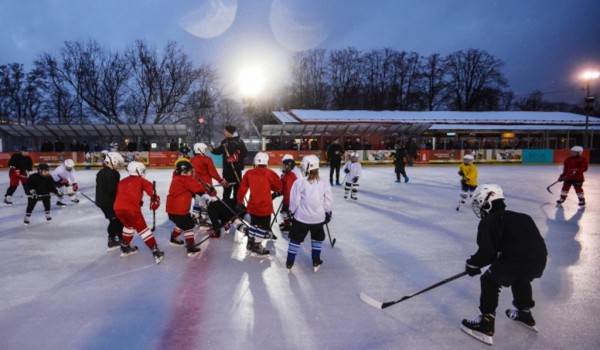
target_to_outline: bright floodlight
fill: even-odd
[[[262,70],[256,67],[248,67],[240,71],[239,78],[240,91],[243,97],[256,97],[260,93],[263,88],[265,84],[265,76]]]
[[[585,71],[587,72],[583,73],[583,78],[586,80],[592,79],[596,79],[596,78],[600,77],[600,72],[594,71]]]

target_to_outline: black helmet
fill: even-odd
[[[187,146],[184,146],[180,147],[180,153],[185,154],[187,154],[191,152],[191,149]]]
[[[291,171],[295,166],[295,161],[292,159],[286,159],[282,161],[284,168],[287,171]]]
[[[40,163],[37,168],[39,173],[40,172],[41,172],[45,170],[48,171],[50,170],[49,165],[45,163]]]
[[[181,175],[182,173],[186,173],[190,172],[193,168],[192,164],[188,161],[187,161],[183,160],[185,161],[180,161],[176,164],[176,168],[175,170],[177,174]]]
[[[22,151],[28,152],[28,147],[24,145],[22,146],[21,146],[19,150]]]

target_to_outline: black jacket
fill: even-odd
[[[341,162],[342,157],[344,153],[344,149],[341,144],[337,143],[332,143],[329,147],[327,151],[327,157],[328,161],[333,163],[337,163]],[[337,155],[336,153],[337,150]]]
[[[117,192],[117,187],[120,180],[120,173],[116,170],[104,166],[96,175],[96,205],[101,208],[108,208],[112,207],[115,201]]]
[[[223,165],[224,171],[228,171],[229,166],[226,166],[226,159],[228,155],[232,155],[237,152],[239,152],[239,162],[233,163],[237,171],[243,170],[244,166],[244,161],[247,156],[248,152],[244,142],[238,135],[233,137],[224,139],[219,147],[213,149],[212,153],[218,155],[222,155]]]
[[[31,190],[35,190],[37,195],[47,195],[51,193],[57,194],[58,191],[51,176],[43,176],[39,173],[33,173],[28,179],[24,186],[25,191],[27,195],[31,195]]]
[[[20,170],[21,174],[25,174],[27,171],[31,172],[32,170],[33,164],[32,160],[30,156],[25,156],[20,153],[16,153],[11,156],[11,157],[7,166]]]
[[[471,265],[482,267],[491,264],[496,267],[504,269],[510,273],[531,277],[540,277],[545,266],[547,254],[547,250],[544,240],[532,218],[526,214],[505,210],[498,210],[482,218],[478,226],[477,242],[479,249],[467,262]]]

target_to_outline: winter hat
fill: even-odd
[[[225,130],[232,134],[234,134],[236,130],[236,127],[232,125],[227,125],[226,127],[225,125]]]

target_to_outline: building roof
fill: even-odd
[[[185,125],[143,124],[145,125],[134,124],[130,125],[126,124],[120,124],[116,125],[112,124],[48,124],[32,125],[10,124],[0,124],[0,131],[11,136],[20,137],[74,137],[78,138],[93,137],[181,137],[187,136],[187,126]]]

